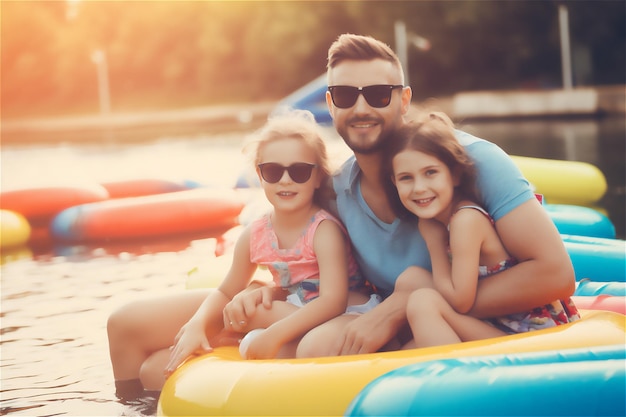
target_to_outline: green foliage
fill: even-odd
[[[464,90],[560,86],[561,70],[557,13],[558,2],[552,1],[220,1],[5,1],[1,3],[2,80],[1,89],[4,116],[42,115],[63,112],[94,113],[98,106],[96,67],[91,55],[98,49],[106,53],[113,111],[272,100],[280,99],[325,71],[327,47],[339,34],[348,32],[372,35],[394,46],[394,22],[403,20],[408,30],[429,39],[432,47],[429,51],[409,50],[410,79],[417,99],[451,94]],[[587,53],[591,74],[578,79],[579,83],[616,84],[625,82],[626,5],[622,0],[568,1],[572,45]]]

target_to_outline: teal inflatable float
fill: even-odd
[[[372,381],[355,398],[346,411],[345,416],[502,416],[506,415],[535,416],[622,416],[626,414],[626,403],[623,396],[626,391],[626,374],[625,345],[579,349],[446,359],[406,366],[390,372]]]
[[[626,282],[626,241],[619,239],[594,238],[585,236],[561,235],[573,265],[577,281],[585,279],[598,282]]]

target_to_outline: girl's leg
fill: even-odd
[[[164,370],[169,361],[170,349],[166,348],[157,351],[151,354],[142,364],[140,371],[140,382],[145,390],[154,391],[161,391],[166,379]]]
[[[336,348],[335,344],[331,342],[338,339],[342,335],[347,324],[357,318],[357,315],[344,315],[346,314],[334,318],[316,327],[308,332],[301,340],[297,348],[296,357],[301,358],[317,357],[338,356],[340,352]]]
[[[437,346],[474,340],[479,340],[502,336],[506,333],[476,318],[456,312],[436,290],[425,288],[416,291],[410,295],[407,307],[407,316],[413,335],[416,348],[422,347]]]
[[[266,328],[293,313],[300,308],[290,303],[283,301],[273,301],[272,306],[269,310],[259,306],[254,317],[248,325],[248,331],[260,328]],[[299,340],[299,338],[284,344],[278,352],[277,359],[283,358],[294,358],[296,354],[296,350]]]
[[[136,301],[120,308],[109,317],[107,327],[110,355],[115,380],[118,387],[137,388],[140,371],[146,359],[154,353],[168,348],[173,344],[175,336],[183,325],[190,319],[207,295],[209,290],[192,290],[175,295]]]

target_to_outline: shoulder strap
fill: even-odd
[[[477,205],[465,205],[458,208],[457,209],[453,215],[455,214],[462,209],[473,209],[477,210],[483,214],[488,218],[492,225],[496,224],[495,223],[493,219],[485,209]]]

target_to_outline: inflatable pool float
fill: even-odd
[[[51,222],[51,231],[53,238],[66,242],[103,241],[125,239],[134,239],[168,235],[191,233],[199,231],[231,227],[237,224],[237,218],[244,205],[241,198],[233,189],[195,189],[163,194],[116,199],[71,207],[58,214]]]
[[[588,278],[592,281],[600,282],[602,281],[609,282],[613,281],[622,282],[626,281],[626,240],[614,239],[594,238],[583,236],[561,235],[573,265],[577,281]]]
[[[31,233],[31,227],[27,219],[22,214],[9,210],[0,209],[0,249],[11,248],[25,245],[29,240]]]
[[[371,382],[353,401],[345,412],[346,416],[501,416],[507,415],[543,416],[606,416],[610,415],[623,416],[626,412],[624,397],[626,390],[626,352],[624,344],[603,347],[527,353],[512,355],[497,355],[439,360],[402,367],[386,374]]]
[[[603,238],[612,239],[616,238],[616,231],[614,225],[608,217],[599,211],[589,207],[559,204],[543,204],[545,208],[560,234]]]
[[[574,295],[581,296],[609,295],[620,296],[626,296],[626,282],[598,282],[587,279],[584,279],[577,282]]]
[[[610,311],[626,315],[626,296],[605,295],[585,296],[575,296],[570,297],[578,309],[589,310],[595,310]]]
[[[130,180],[106,182],[101,184],[107,191],[110,198],[119,198],[134,197],[167,193],[192,189],[199,187],[198,183],[191,181],[172,181],[164,179],[152,178],[146,178],[144,179],[134,179]]]
[[[274,112],[277,112],[284,108],[302,109],[310,111],[314,116],[316,121],[321,124],[332,124],[332,119],[330,115],[326,101],[327,81],[325,73],[318,77],[286,97],[278,103]]]
[[[167,379],[160,396],[157,414],[165,416],[256,415],[288,416],[303,415],[342,415],[352,400],[369,382],[390,371],[406,365],[435,360],[483,355],[510,354],[579,348],[588,349],[597,346],[623,345],[626,335],[625,316],[610,312],[582,311],[583,316],[579,321],[549,329],[485,340],[429,348],[348,356],[307,359],[242,360],[236,347],[218,347],[211,353],[188,360]]]
[[[24,188],[0,192],[0,204],[3,209],[10,210],[21,214],[34,224],[45,223],[64,209],[77,205],[107,200],[109,197],[107,190],[102,186],[98,184],[78,184],[74,185],[55,185]]]
[[[528,180],[535,188],[535,192],[545,195],[547,202],[551,204],[565,204],[585,206],[593,205],[603,197],[607,189],[607,184],[605,176],[596,166],[584,162],[555,160],[517,156],[512,156],[513,160]]]

